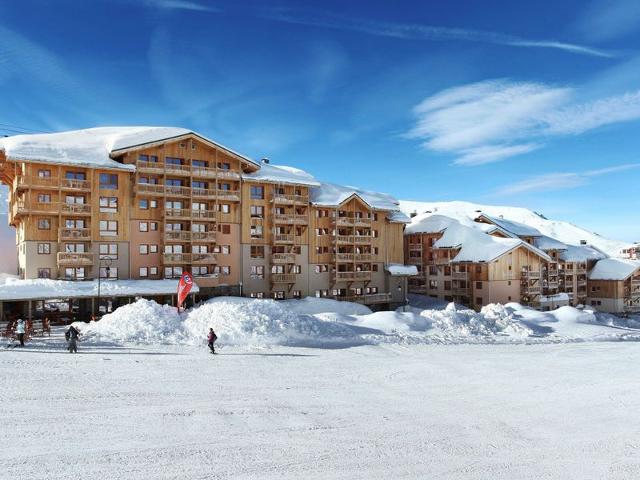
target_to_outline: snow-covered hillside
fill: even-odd
[[[457,219],[463,224],[472,225],[474,220],[481,212],[496,217],[503,216],[504,219],[515,221],[535,228],[545,235],[572,245],[580,245],[581,239],[612,256],[619,256],[620,250],[629,246],[626,242],[615,240],[607,239],[595,233],[565,221],[547,219],[529,209],[518,207],[484,205],[461,201],[439,202],[405,201],[400,200],[400,209],[409,216],[413,211],[419,214],[429,211],[435,214],[448,216]]]

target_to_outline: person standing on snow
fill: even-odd
[[[77,353],[77,344],[78,338],[81,332],[72,325],[71,325],[65,333],[65,337],[68,342],[68,351],[71,353]]]
[[[210,328],[207,339],[208,341],[208,346],[210,349],[212,354],[215,354],[215,351],[214,344],[217,339],[217,336],[212,328]]]
[[[20,346],[24,346],[25,328],[25,324],[24,320],[20,318],[17,322],[16,329],[15,327],[15,332],[20,343]]]

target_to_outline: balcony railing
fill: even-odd
[[[452,272],[452,279],[457,280],[465,280],[469,278],[469,273],[467,272],[454,272],[456,271]]]
[[[521,275],[523,278],[534,279],[538,279],[542,276],[540,271],[526,270],[522,270]]]
[[[191,197],[191,187],[180,186],[168,185],[164,185],[164,191],[165,195],[169,196],[186,197]]]
[[[171,175],[191,175],[191,165],[179,164],[165,163],[165,172]]]
[[[541,287],[538,285],[523,285],[521,289],[521,292],[526,295],[537,295],[541,294]]]
[[[62,213],[72,215],[91,215],[91,205],[87,204],[69,203],[62,203],[60,209]]]
[[[13,208],[13,215],[20,215],[37,214],[41,213],[45,214],[58,213],[59,209],[59,204],[57,203],[28,202],[23,201],[17,201]]]
[[[80,253],[58,252],[57,255],[57,261],[58,265],[83,266],[91,266],[94,262],[93,258],[93,254],[89,253]]]
[[[215,194],[218,200],[227,201],[240,201],[240,190],[233,190],[217,189]]]
[[[349,296],[339,296],[333,297],[337,300],[348,301],[352,302],[365,304],[369,305],[370,304],[387,303],[391,301],[392,297],[391,293],[379,293],[377,294],[372,294]]]
[[[371,279],[371,271],[357,271],[355,272],[334,272],[334,278],[338,281],[362,281]]]
[[[271,274],[271,279],[272,283],[295,283],[297,278],[297,274],[290,274],[286,273],[282,274],[283,273],[279,273],[277,274]]]
[[[216,220],[216,212],[212,210],[200,210],[192,209],[191,212],[191,217],[195,219],[207,220],[214,221]]]
[[[187,242],[191,240],[191,232],[187,231],[177,231],[164,231],[164,237],[165,241],[174,242]]]
[[[163,254],[163,263],[167,265],[174,264],[187,264],[191,263],[191,254],[187,253],[167,253]]]
[[[57,189],[59,186],[59,182],[60,182],[58,177],[47,177],[31,176],[17,175],[14,181],[14,189],[21,189],[33,187],[44,188],[53,188]]]
[[[59,240],[76,240],[89,241],[91,238],[91,232],[89,228],[59,228]]]
[[[336,253],[336,260],[339,262],[370,262],[372,259],[372,255],[368,253],[354,254],[356,253]]]
[[[192,216],[192,210],[188,209],[172,208],[165,208],[163,214],[168,219],[190,219]]]
[[[74,190],[91,191],[91,182],[87,180],[71,179],[63,178],[60,182],[60,188],[67,190]]]
[[[342,244],[366,244],[371,243],[373,237],[368,235],[338,235],[336,238],[337,243]]]
[[[407,261],[408,264],[413,265],[422,265],[422,257],[409,257]]]
[[[164,195],[164,185],[153,184],[141,183],[136,183],[136,192],[139,194],[152,195],[156,195],[160,196]]]
[[[136,165],[136,169],[139,171],[151,172],[156,173],[164,173],[164,163],[160,162],[153,162],[137,160]]]
[[[437,265],[447,265],[450,263],[450,259],[446,257],[436,257],[433,261],[434,264]]]
[[[195,264],[208,264],[215,263],[217,259],[217,255],[213,253],[192,253],[191,262]]]
[[[210,231],[206,232],[192,232],[192,240],[198,242],[214,242],[216,239],[216,232],[214,231]]]
[[[191,195],[194,197],[215,197],[216,193],[216,189],[211,189],[199,187],[192,187],[191,190]]]
[[[274,234],[274,243],[277,244],[290,244],[294,243],[295,237],[293,234]]]
[[[291,204],[295,203],[302,204],[308,204],[309,197],[305,195],[285,194],[275,193],[273,198],[275,203],[282,204]]]
[[[454,296],[459,296],[468,297],[470,294],[471,290],[469,286],[464,287],[460,286],[454,286],[451,291]]]
[[[275,253],[271,255],[271,263],[276,264],[294,264],[296,260],[295,254],[291,253]]]
[[[281,214],[275,214],[273,218],[274,218],[274,223],[279,224],[302,225],[308,224],[308,217],[305,215]]]

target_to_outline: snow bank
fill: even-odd
[[[180,314],[172,307],[145,300],[121,307],[98,322],[80,325],[86,339],[93,342],[112,342],[120,344],[158,344],[203,345],[209,328],[214,328],[222,344],[244,347],[260,347],[277,345],[322,348],[348,347],[369,344],[460,343],[531,343],[595,340],[640,340],[640,330],[632,330],[640,323],[640,319],[621,325],[608,316],[602,320],[596,312],[566,306],[550,312],[540,312],[515,303],[487,305],[479,312],[450,303],[446,304],[421,301],[419,296],[412,295],[409,310],[372,312],[365,306],[353,303],[313,298],[286,301],[262,300],[234,297],[218,297]]]

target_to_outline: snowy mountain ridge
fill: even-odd
[[[566,221],[552,220],[526,208],[520,207],[485,205],[462,201],[438,202],[432,202],[400,200],[400,210],[405,214],[430,212],[436,215],[444,215],[455,219],[468,226],[476,226],[474,219],[482,213],[495,217],[499,217],[524,224],[536,229],[545,235],[571,245],[580,245],[581,241],[585,241],[590,245],[594,246],[611,256],[618,257],[622,249],[631,246],[626,242],[604,238],[600,235]]]

